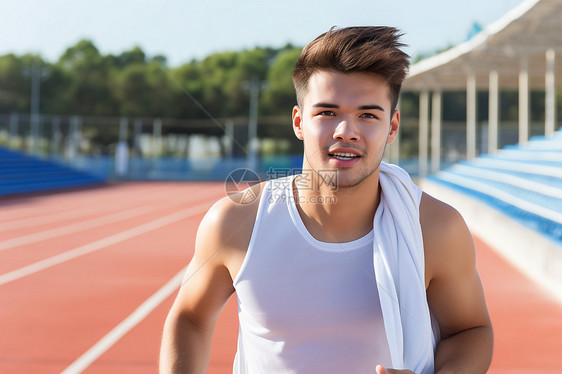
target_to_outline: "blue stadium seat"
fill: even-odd
[[[67,166],[50,161],[44,160],[15,151],[0,147],[0,196],[37,192],[97,185],[104,183],[104,179],[84,172],[73,169]]]
[[[428,178],[433,181],[447,185],[479,199],[557,242],[562,244],[562,128],[552,136],[533,137],[528,143],[504,148],[494,155],[483,155],[470,162],[461,162]]]

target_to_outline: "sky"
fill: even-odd
[[[405,34],[406,52],[413,56],[422,53],[430,53],[438,49],[464,41],[475,21],[486,27],[526,0],[393,0],[389,1],[343,0],[284,0],[271,1],[245,0],[209,0],[205,1],[175,0],[0,0],[0,55],[32,53],[40,54],[48,61],[55,62],[66,49],[82,39],[91,39],[102,54],[118,54],[139,45],[148,56],[160,54],[167,57],[170,66],[178,66],[193,59],[200,59],[215,52],[264,46],[280,47],[288,43],[301,47],[333,26],[343,27],[357,25],[385,25],[399,27]]]

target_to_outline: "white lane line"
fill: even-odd
[[[87,220],[48,230],[3,241],[0,241],[0,251],[24,245],[65,235],[73,234],[82,231],[131,218],[144,213],[155,212],[160,209],[172,207],[181,203],[192,203],[193,200],[179,202],[176,198],[182,195],[175,195],[168,196],[165,204],[159,201],[152,201],[149,206],[145,204],[133,208],[108,215]],[[205,194],[205,196],[214,194]]]
[[[140,204],[145,205],[149,204],[162,206],[172,200],[171,197],[178,198],[185,196],[185,192],[171,194],[173,196],[167,195],[163,198],[157,198],[153,200],[139,199],[137,198],[123,201],[123,196],[119,199],[104,199],[102,204],[92,203],[82,206],[74,207],[71,209],[59,211],[54,211],[44,208],[40,215],[35,214],[33,216],[0,223],[0,232],[8,231],[23,228],[32,227],[38,225],[50,223],[63,220],[88,216],[100,213],[108,214],[112,213],[112,208],[126,204],[131,205],[127,208],[137,207]],[[94,197],[86,197],[90,201],[96,201]],[[154,191],[149,191],[149,193],[154,193]]]
[[[115,206],[122,206],[121,212],[126,208],[135,208],[141,205],[139,204],[133,205],[126,207],[120,202],[114,201],[109,204],[106,202],[102,205],[80,207],[73,209],[55,213],[51,212],[43,212],[43,215],[24,218],[4,223],[0,223],[0,232],[9,231],[24,228],[32,227],[44,224],[55,223],[60,221],[90,216],[101,213],[104,214],[111,214],[115,212]],[[114,209],[108,209],[108,207],[112,208]]]
[[[212,200],[180,211],[160,218],[130,229],[124,231],[65,252],[37,262],[16,270],[0,275],[0,285],[2,285],[35,273],[48,268],[87,254],[134,237],[170,224],[206,211],[216,200]]]
[[[101,339],[63,371],[62,374],[71,374],[80,373],[89,366],[116,343],[126,334],[150,314],[153,310],[178,289],[181,284],[184,273],[186,268],[184,268],[154,294],[140,305],[137,309],[120,323]]]
[[[98,213],[92,209],[93,210],[86,212],[83,207],[79,207],[74,209],[57,212],[44,212],[46,215],[28,217],[6,222],[0,223],[0,232],[12,230],[37,225],[54,222],[52,221],[56,220],[60,220],[74,218],[91,214]]]
[[[90,229],[128,219],[154,210],[152,207],[145,206],[141,206],[109,215],[95,218],[90,220],[84,221],[31,234],[14,238],[0,242],[0,251],[40,241],[54,238]]]

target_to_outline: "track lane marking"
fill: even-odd
[[[151,207],[141,206],[108,215],[55,228],[27,235],[17,237],[0,242],[0,251],[1,251],[29,244],[62,236],[76,233],[108,224],[117,222],[138,216],[139,215],[152,211]]]
[[[125,335],[143,320],[159,305],[180,287],[186,268],[186,266],[161,288],[140,305],[137,309],[114,328],[62,372],[62,374],[71,374],[80,373],[88,367]]]
[[[113,214],[116,205],[123,206],[123,200],[116,201],[104,201],[102,205],[91,206],[91,204],[67,210],[54,212],[48,211],[44,211],[42,215],[38,215],[19,219],[12,221],[0,223],[0,232],[32,227],[45,224],[72,219],[77,219],[98,214]],[[147,202],[132,201],[126,202],[129,206],[125,208],[131,209],[143,205],[147,206]],[[149,202],[150,205],[161,204],[162,200],[154,200]]]
[[[158,204],[159,200],[150,203],[150,205],[145,204],[121,211],[79,222],[38,232],[31,234],[17,237],[0,242],[0,251],[57,237],[72,234],[106,225],[112,223],[128,219],[146,213],[155,212],[161,209],[173,207],[179,203],[176,199],[172,204]],[[180,202],[183,203],[194,203],[192,201]]]
[[[89,212],[84,213],[84,208],[80,207],[68,210],[50,213],[49,211],[46,215],[28,217],[24,218],[17,219],[13,221],[3,222],[0,225],[0,232],[13,230],[43,224],[50,223],[54,220],[60,220],[67,219],[76,218],[88,215]],[[98,212],[92,210],[94,214]]]
[[[30,202],[25,202],[30,198],[13,199],[6,202],[0,201],[0,209],[7,215],[0,215],[0,230],[4,232],[4,226],[10,226],[15,224],[18,229],[20,224],[26,225],[25,221],[30,220],[45,219],[49,222],[52,216],[63,215],[70,211],[90,209],[92,205],[91,201],[95,201],[101,197],[100,202],[106,206],[122,205],[123,201],[129,202],[133,206],[137,206],[141,203],[146,203],[146,199],[136,197],[135,187],[130,185],[131,190],[119,190],[125,185],[121,185],[121,187],[117,186],[112,190],[101,192],[95,192],[89,191],[85,197],[82,192],[79,196],[72,193],[68,193],[57,196],[39,196],[35,198]],[[146,192],[150,197],[164,194],[169,190],[157,185],[149,188]],[[192,192],[192,188],[186,184],[186,190],[173,195],[184,196]],[[149,203],[159,203],[166,198],[156,198]],[[15,221],[23,221],[19,224]]]
[[[65,252],[34,263],[13,271],[0,275],[0,286],[16,280],[48,268],[62,263],[109,246],[157,229],[170,224],[206,211],[217,199],[214,199],[197,205],[157,219],[127,230],[121,232],[104,238]]]

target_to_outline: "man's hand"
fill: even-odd
[[[377,365],[376,370],[376,374],[415,374],[415,373],[409,370],[386,369],[381,365]]]

